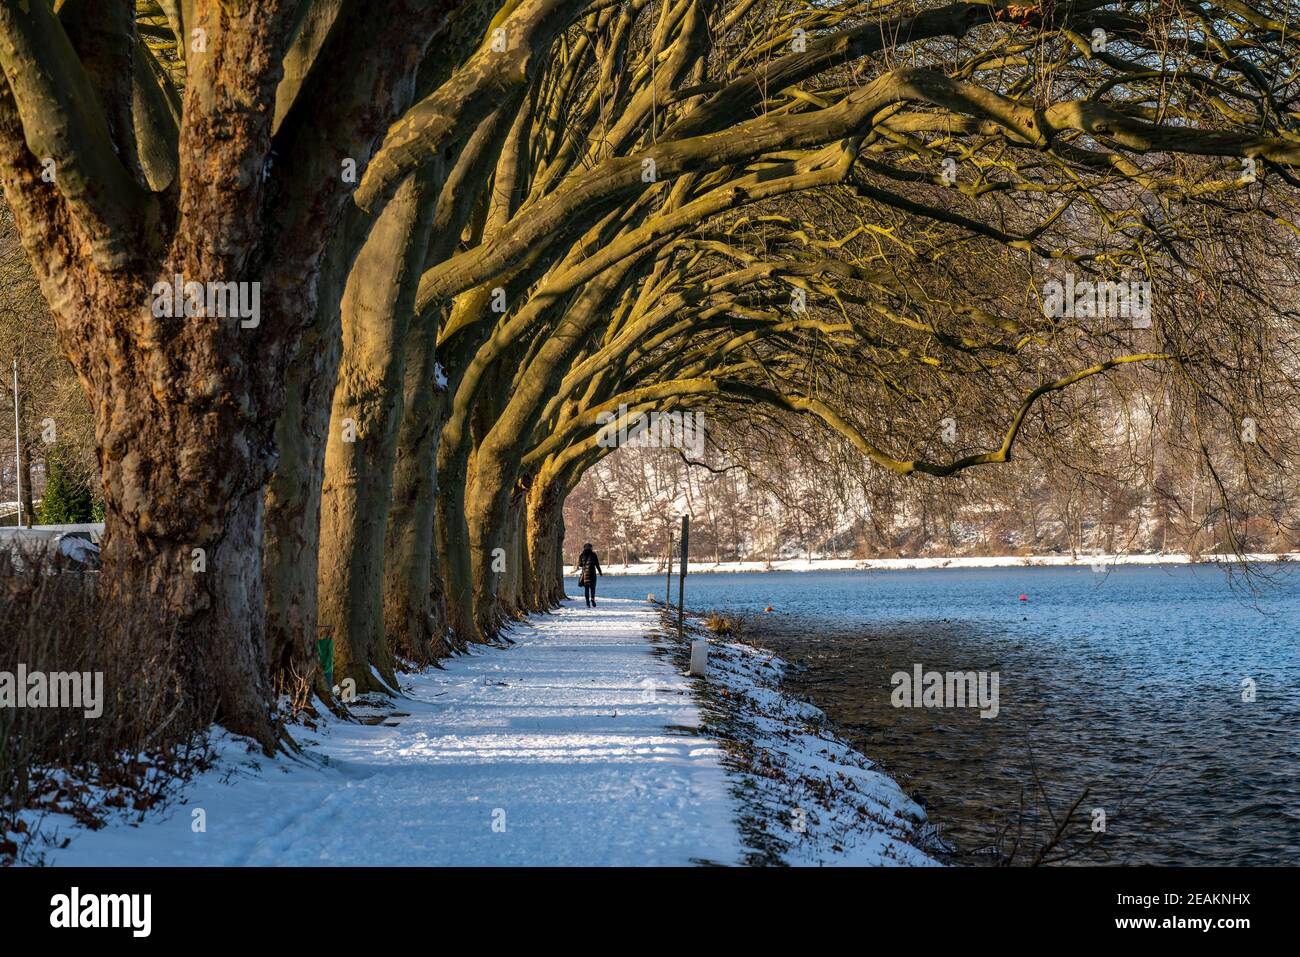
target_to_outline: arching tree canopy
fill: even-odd
[[[1064,446],[1062,423],[1079,417],[1104,383],[1150,396],[1211,458],[1205,423],[1256,423],[1233,460],[1248,476],[1286,470],[1291,452],[1277,421],[1295,394],[1296,171],[1300,168],[1300,46],[1294,8],[1282,2],[1131,0],[1048,2],[602,0],[159,2],[0,3],[0,171],[19,232],[96,418],[113,600],[164,609],[182,638],[188,701],[271,743],[270,689],[313,674],[313,641],[322,629],[337,641],[339,669],[365,691],[393,685],[395,667],[494,636],[508,616],[550,606],[560,594],[561,503],[585,470],[611,451],[610,416],[702,409],[718,422],[777,415],[816,423],[892,473],[940,478],[1010,459],[1022,442]],[[189,283],[203,284],[189,315],[159,314],[159,289],[189,303]],[[229,284],[247,308],[233,316],[211,297],[212,284]]]

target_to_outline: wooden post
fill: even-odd
[[[665,609],[669,608],[671,604],[671,579],[673,564],[673,537],[670,529],[668,537],[666,582],[665,587],[664,603]]]
[[[682,531],[678,607],[678,621],[679,641],[684,641],[684,585],[689,563],[689,516],[684,514],[682,522]],[[689,675],[705,676],[707,672],[708,652],[708,642],[706,638],[692,641],[690,650]]]
[[[679,641],[684,640],[684,584],[689,558],[688,544],[689,540],[689,515],[683,515],[681,537],[679,591],[678,599],[679,611],[678,619]]]

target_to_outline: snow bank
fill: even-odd
[[[917,845],[942,849],[922,808],[909,798],[893,779],[875,769],[873,763],[835,734],[821,709],[793,697],[780,687],[788,665],[775,655],[741,642],[710,641],[707,697],[711,702],[709,731],[724,740],[730,769],[738,776],[737,798],[742,802],[742,830],[751,849],[750,862],[796,865],[935,865]]]

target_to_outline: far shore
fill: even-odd
[[[688,574],[784,571],[790,572],[845,571],[870,570],[875,571],[1021,567],[1077,567],[1094,566],[1099,570],[1120,565],[1205,564],[1246,562],[1251,563],[1279,563],[1300,561],[1300,552],[1248,554],[1244,556],[1213,554],[1194,556],[1183,553],[1068,555],[928,557],[881,559],[785,559],[768,562],[763,561],[689,562]],[[667,569],[661,560],[623,564],[605,563],[602,570],[609,575],[663,575]]]

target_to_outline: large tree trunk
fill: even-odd
[[[471,532],[466,513],[466,497],[471,486],[474,463],[474,436],[471,424],[477,410],[478,388],[462,385],[477,348],[486,337],[485,331],[473,337],[464,336],[449,357],[450,380],[446,419],[438,443],[436,520],[435,524],[437,548],[442,571],[448,630],[452,642],[457,645],[487,640],[488,635],[476,628],[474,612],[474,575],[470,552]],[[484,289],[475,289],[458,298],[452,309],[452,323],[462,315],[487,308],[488,292]],[[478,381],[478,372],[471,375]]]
[[[557,604],[567,598],[564,582],[565,561],[563,551],[565,536],[565,526],[563,516],[562,501],[557,507],[555,520],[551,530],[551,542],[550,546],[554,563],[552,571],[554,603]]]
[[[469,530],[464,511],[468,454],[459,442],[450,441],[445,431],[438,453],[438,495],[436,501],[435,536],[444,594],[445,609],[450,640],[457,646],[484,640],[473,626],[473,583],[469,550]]]
[[[384,632],[383,595],[384,554],[395,445],[402,414],[405,341],[431,221],[430,176],[422,174],[410,178],[402,185],[373,228],[352,269],[343,298],[343,354],[333,401],[322,492],[319,573],[319,620],[324,632],[335,639],[336,673],[355,680],[358,692],[382,690],[371,669],[372,664],[390,688],[396,688],[395,661]]]
[[[521,561],[518,549],[511,554],[509,503],[515,490],[518,472],[506,468],[500,455],[485,453],[487,438],[495,433],[501,410],[507,404],[515,369],[504,358],[492,365],[483,379],[484,385],[473,408],[472,427],[474,450],[464,501],[464,514],[468,529],[469,557],[472,576],[472,604],[475,628],[489,640],[496,636],[510,611],[502,602],[501,586],[505,583],[504,572]]]
[[[426,656],[437,658],[465,645],[467,624],[451,627],[443,579],[445,539],[438,531],[437,507],[440,442],[451,403],[450,373],[438,359],[437,341],[443,309],[430,309],[415,320],[419,325],[408,334],[403,417],[393,469],[393,498],[388,521],[384,592],[385,631],[403,653],[417,661]],[[475,209],[475,200],[492,167],[489,161],[504,135],[497,115],[480,124],[442,190],[429,239],[429,262],[441,262],[451,255]],[[461,337],[459,348],[450,349],[446,361],[463,371],[470,349],[481,340],[481,334]]]
[[[485,389],[478,408],[494,405],[490,419],[484,414],[483,439],[477,444],[474,480],[465,504],[471,535],[471,555],[475,578],[476,616],[483,621],[496,608],[496,579],[491,569],[491,553],[505,537],[511,504],[521,472],[521,464],[529,439],[541,418],[549,397],[555,392],[571,362],[605,312],[602,306],[623,287],[636,260],[609,270],[587,285],[566,311],[555,332],[542,343],[506,398],[500,389]],[[507,363],[499,360],[492,372],[501,376]]]
[[[393,467],[393,489],[386,539],[383,604],[385,631],[401,654],[421,664],[448,655],[452,649],[447,640],[447,623],[440,582],[435,586],[438,552],[434,539],[438,439],[446,415],[447,395],[438,383],[435,356],[437,327],[431,324],[412,329],[407,346],[404,411]]]
[[[276,463],[275,429],[283,409],[286,372],[316,309],[317,278],[325,248],[355,190],[339,176],[339,154],[345,151],[364,175],[373,148],[409,100],[417,70],[452,6],[451,0],[407,4],[396,16],[378,17],[363,4],[346,4],[347,22],[329,33],[321,56],[330,67],[299,74],[299,94],[273,118],[284,57],[303,5],[285,0],[185,4],[178,51],[186,57],[183,109],[139,89],[160,79],[142,70],[131,2],[78,2],[0,4],[0,166],[5,194],[68,356],[94,409],[107,523],[102,581],[130,643],[122,650],[148,668],[178,662],[179,721],[216,719],[272,748],[275,738],[266,668],[262,565],[263,497]],[[261,308],[235,319],[214,305],[213,283]],[[172,286],[170,305],[198,288],[198,309],[159,309],[159,286]],[[367,208],[376,215],[389,194],[380,189]]]
[[[302,680],[315,683],[320,674],[315,644],[317,633],[318,560],[321,492],[330,405],[342,349],[339,300],[344,284],[346,242],[333,242],[321,279],[321,294],[315,326],[304,336],[296,362],[290,366],[286,381],[286,405],[277,424],[278,464],[267,493],[263,558],[267,616],[267,656],[273,683],[279,691],[295,689]],[[331,691],[320,683],[316,691],[328,695]]]
[[[494,556],[494,565],[500,564],[498,579],[498,606],[505,616],[517,619],[522,618],[528,610],[525,599],[525,583],[529,574],[526,541],[525,491],[517,487],[513,496],[514,506],[508,518],[500,553]]]
[[[249,560],[261,545],[263,503],[259,488],[243,489],[231,502],[215,469],[207,478],[193,477],[184,492],[166,483],[148,484],[141,480],[157,463],[129,452],[121,457],[105,455],[101,458],[106,514],[102,585],[105,599],[128,644],[118,651],[154,668],[176,668],[185,717],[203,721],[215,716],[230,730],[251,736],[269,749],[275,740],[263,640],[263,586],[258,562]],[[195,526],[150,521],[138,511],[142,496],[150,497],[150,508],[182,515],[194,507],[191,497],[206,492],[215,507]],[[153,620],[157,628],[139,627]],[[176,458],[186,460],[184,449]]]
[[[504,535],[507,517],[504,508],[498,516],[490,506],[499,497],[508,497],[501,471],[494,467],[484,470],[480,468],[481,457],[476,454],[476,467],[465,498],[465,516],[469,532],[469,557],[472,576],[472,608],[476,626],[485,634],[491,635],[498,615],[497,591],[499,574],[493,566],[493,549],[499,547]]]
[[[545,611],[555,606],[563,597],[562,571],[564,558],[560,552],[560,538],[562,533],[559,529],[563,502],[558,497],[555,484],[544,477],[538,477],[530,488],[527,499],[527,542],[529,578],[526,588],[525,599],[531,611]]]

